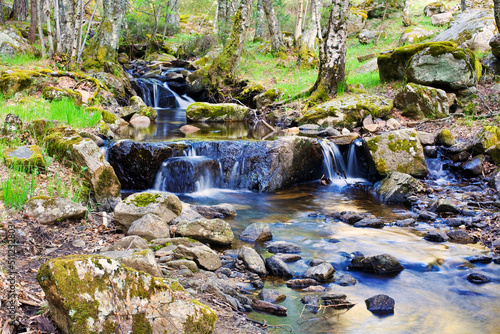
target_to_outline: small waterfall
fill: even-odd
[[[194,100],[185,94],[180,96],[169,87],[167,82],[162,82],[157,79],[138,78],[136,82],[141,91],[144,102],[149,106],[156,108],[173,108],[186,109],[190,104],[195,102]]]
[[[324,174],[327,179],[331,181],[346,178],[346,167],[341,153],[337,145],[330,141],[323,141],[319,141],[323,151],[323,162]]]
[[[231,171],[230,175],[229,184],[229,188],[233,189],[236,187],[237,183],[237,181],[241,172],[239,168],[239,161],[236,161]]]
[[[359,164],[356,152],[356,147],[358,147],[362,146],[362,140],[358,138],[358,139],[355,140],[350,144],[348,153],[347,158],[347,173],[346,171],[347,176],[352,178],[359,177],[360,173],[360,164]]]

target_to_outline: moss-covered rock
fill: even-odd
[[[377,62],[379,70],[379,74],[381,82],[388,82],[402,80],[405,78],[406,68],[411,58],[416,54],[432,45],[439,46],[443,46],[456,47],[456,44],[449,42],[432,42],[428,43],[408,45],[382,54],[377,58]]]
[[[388,116],[392,108],[392,101],[384,96],[369,94],[345,94],[332,100],[316,106],[304,112],[304,116],[299,121],[299,123],[313,123],[318,124],[324,127],[328,126],[352,128],[357,127],[367,115],[371,115],[375,118]]]
[[[394,106],[403,112],[403,116],[414,119],[433,118],[431,119],[446,117],[449,113],[450,106],[448,96],[444,90],[434,88],[413,83],[409,83],[397,94],[394,100]]]
[[[264,87],[260,84],[256,84],[248,87],[243,90],[237,98],[239,101],[246,105],[250,106],[250,107],[255,109],[256,105],[254,101],[254,97],[264,92]]]
[[[176,281],[154,277],[146,273],[134,270],[123,265],[116,260],[100,256],[78,255],[58,258],[44,263],[38,271],[37,279],[45,293],[54,320],[62,333],[115,333],[119,327],[125,333],[213,333],[217,317],[211,309],[200,303],[190,299]]]
[[[374,189],[378,192],[377,193],[384,202],[401,203],[406,202],[408,197],[416,194],[424,189],[421,183],[410,175],[398,172],[391,172],[388,176],[374,185]]]
[[[473,148],[475,153],[485,153],[491,156],[495,164],[500,165],[500,129],[495,126],[484,126],[481,132],[478,133],[475,139],[475,143]]]
[[[244,121],[248,115],[250,109],[247,107],[232,103],[213,104],[202,102],[197,102],[188,106],[186,112],[186,116],[189,121],[216,122]]]
[[[394,171],[407,174],[416,177],[425,177],[428,173],[428,171],[422,146],[419,140],[416,130],[412,129],[404,129],[385,133],[379,136],[375,136],[367,140],[367,146],[376,169],[379,175],[385,176]]]
[[[36,196],[27,201],[24,207],[25,212],[30,216],[35,218],[41,224],[50,224],[62,221],[62,220],[74,218],[80,218],[84,216],[87,211],[87,208],[78,203],[76,203],[68,199],[48,196]]]
[[[367,11],[365,10],[354,7],[350,7],[350,8],[347,14],[347,32],[348,36],[352,36],[357,34],[358,33],[365,27],[366,21],[368,17]]]
[[[401,44],[413,44],[421,42],[421,41],[434,35],[434,33],[428,29],[415,27],[416,28],[409,28],[405,30],[401,36],[400,41]]]
[[[442,145],[448,147],[453,146],[451,145],[455,144],[455,140],[452,134],[449,129],[442,129],[437,136],[435,141],[437,145]]]
[[[45,168],[45,161],[39,146],[35,145],[28,146],[23,146],[16,148],[6,149],[3,153],[6,165],[9,167],[20,166],[24,166],[30,168]]]
[[[64,99],[68,99],[74,101],[75,105],[80,106],[82,105],[82,95],[81,93],[68,88],[64,88],[52,87],[48,86],[43,89],[42,95],[46,100],[53,101],[51,100],[59,101]]]
[[[223,246],[230,246],[234,238],[234,235],[229,224],[223,220],[219,219],[205,219],[201,218],[193,221],[182,221],[177,224],[177,232],[182,236],[191,238],[214,245]]]
[[[182,212],[182,204],[178,198],[178,197],[173,194],[165,192],[143,192],[141,193],[136,193],[127,197],[124,201],[118,204],[115,208],[115,219],[126,233],[133,222],[148,214],[154,214],[162,218],[166,223],[170,223],[174,219]]]
[[[6,71],[0,72],[0,91],[5,97],[9,97],[18,92],[23,90],[27,88],[32,84],[34,77],[35,71],[13,70],[8,70]]]
[[[148,117],[151,122],[155,121],[158,115],[156,110],[152,107],[148,107],[142,99],[138,96],[132,96],[130,99],[130,105],[122,108],[120,111],[120,116],[127,121],[130,121],[134,115],[138,115]]]
[[[9,57],[13,57],[16,55],[24,53],[33,54],[37,54],[38,52],[21,34],[18,29],[13,26],[4,26],[0,25],[0,56]]]
[[[431,17],[432,16],[436,14],[443,13],[445,12],[445,6],[443,3],[439,2],[434,2],[425,6],[423,11],[425,16]]]
[[[153,251],[149,249],[141,250],[130,250],[126,250],[118,251],[108,251],[99,253],[99,255],[114,259],[126,266],[139,271],[144,272],[153,276],[157,277],[161,277],[161,271],[155,258]]]
[[[105,84],[109,90],[113,93],[113,95],[120,104],[121,105],[127,105],[129,101],[130,97],[136,95],[136,93],[132,87],[127,75],[121,66],[117,64],[105,63],[105,68],[106,72],[99,72],[91,73],[90,75]]]
[[[269,105],[280,100],[283,96],[284,92],[281,88],[274,88],[266,91],[254,97],[254,102],[257,108],[261,108],[265,106]]]
[[[101,202],[108,202],[113,206],[119,200],[121,187],[117,177],[113,169],[106,160],[99,148],[91,139],[83,138],[74,130],[68,127],[62,126],[58,126],[60,127],[48,129],[44,142],[50,155],[59,159],[76,169],[77,172],[82,172],[83,176],[88,180],[94,192],[96,199]]]

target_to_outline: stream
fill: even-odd
[[[318,295],[318,292],[302,292],[288,288],[281,279],[265,279],[265,287],[281,290],[288,297],[280,304],[288,309],[288,317],[278,317],[256,312],[248,313],[248,317],[272,325],[284,325],[271,332],[330,333],[500,333],[500,265],[467,262],[469,256],[486,254],[490,251],[481,244],[432,243],[423,239],[424,234],[436,227],[426,223],[418,223],[411,227],[399,227],[393,224],[386,225],[383,229],[357,228],[328,217],[333,212],[351,211],[371,213],[387,222],[393,222],[411,217],[416,218],[416,214],[402,205],[382,204],[371,191],[369,184],[358,171],[356,159],[348,152],[334,152],[335,148],[322,143],[325,158],[324,175],[333,182],[322,186],[319,181],[303,183],[274,192],[264,193],[229,186],[221,188],[215,172],[187,192],[177,191],[179,198],[186,203],[208,205],[231,203],[238,215],[229,221],[235,234],[234,250],[244,245],[254,248],[266,257],[272,255],[265,250],[266,243],[245,243],[237,237],[250,224],[256,222],[269,223],[275,241],[288,241],[300,246],[302,259],[288,265],[299,275],[307,270],[312,259],[322,259],[330,262],[338,273],[349,274],[359,282],[353,286],[341,286],[334,283],[322,284],[328,293],[342,293],[347,295],[347,300],[357,305],[348,310],[321,309],[317,314],[310,313],[299,300],[306,295]],[[162,141],[176,139],[247,139],[259,140],[266,136],[266,129],[254,129],[242,123],[218,124],[195,124],[202,130],[188,136],[178,130],[186,122],[185,111],[176,105],[168,108],[160,108],[152,102],[157,100],[154,94],[147,103],[156,107],[159,115],[155,125],[140,129],[130,127],[122,130],[122,137],[140,141]],[[396,257],[406,269],[396,275],[384,276],[346,270],[354,251],[369,256],[387,253]],[[430,184],[459,193],[464,184],[442,169],[441,159],[428,160]],[[377,294],[386,294],[395,300],[394,315],[379,317],[367,310],[365,300]],[[466,278],[472,271],[486,274],[491,280],[489,284],[473,285]],[[190,159],[194,161],[205,161],[195,151],[182,157],[169,159]],[[160,176],[156,175],[155,190],[164,190]],[[250,294],[257,296],[258,291],[250,290]],[[337,170],[342,170],[344,175],[339,177]]]

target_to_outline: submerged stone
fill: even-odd
[[[376,315],[388,315],[394,313],[394,309],[395,303],[394,299],[386,295],[381,294],[372,297],[366,300],[365,301],[367,308],[371,312]]]
[[[396,258],[388,254],[381,254],[376,256],[366,257],[354,257],[349,265],[349,269],[378,274],[394,273],[398,273],[405,269],[399,262]]]
[[[272,234],[268,224],[262,223],[253,223],[245,228],[245,229],[240,235],[240,239],[244,241],[259,242],[267,241],[272,239]]]

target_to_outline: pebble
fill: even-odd
[[[84,241],[80,239],[77,239],[72,242],[72,246],[76,248],[81,248],[85,247],[85,243]]]
[[[484,275],[479,273],[471,273],[471,274],[467,276],[467,280],[472,283],[477,284],[482,284],[490,282],[490,279]]]

